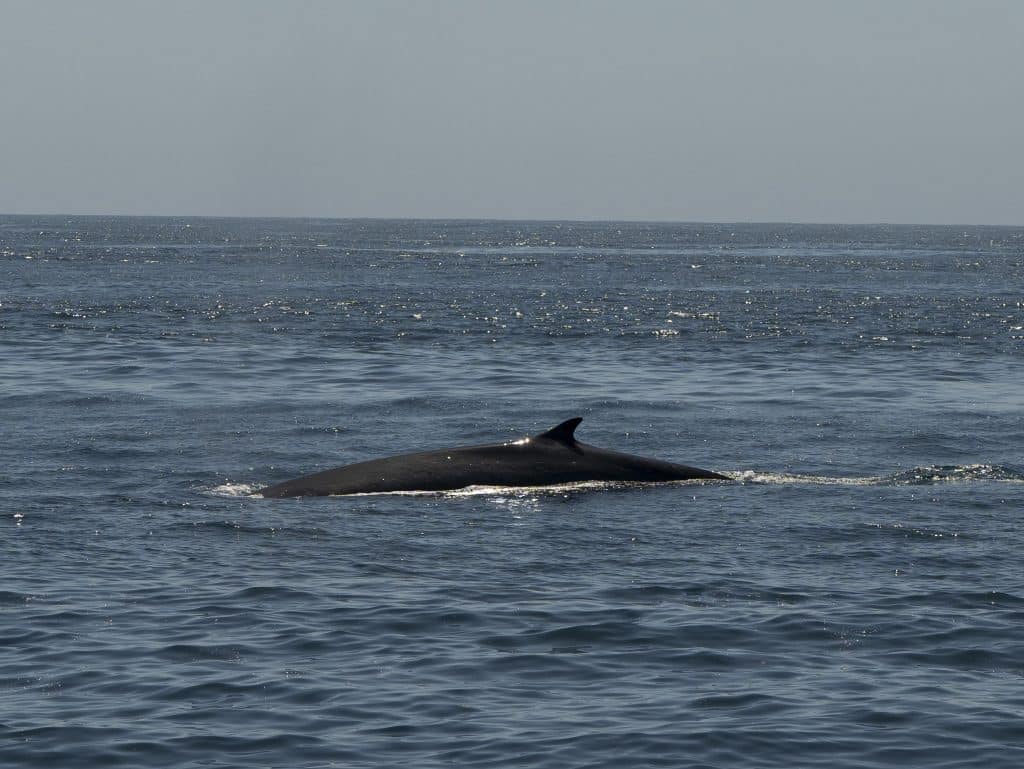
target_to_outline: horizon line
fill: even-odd
[[[1024,227],[1024,223],[1020,224],[955,222],[951,223],[879,221],[771,220],[747,220],[729,219],[689,220],[626,218],[555,218],[505,217],[375,216],[296,215],[145,214],[44,212],[22,213],[0,212],[0,217],[40,217],[170,219],[243,220],[288,220],[299,221],[322,220],[336,221],[453,222],[606,224],[712,225],[811,226],[872,227],[892,226],[903,227],[982,227],[1015,228]]]

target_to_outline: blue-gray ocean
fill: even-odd
[[[0,766],[7,767],[810,767],[1024,767],[1024,228],[0,216]],[[736,482],[268,500],[250,494],[262,485],[346,463],[413,450],[514,440],[579,415],[583,442],[718,470]]]

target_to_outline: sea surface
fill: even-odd
[[[1024,228],[2,216],[0,220],[0,767],[714,767],[1024,767]],[[252,494],[263,485],[338,465],[412,450],[516,440],[578,415],[586,443],[713,469],[735,481],[270,500]]]

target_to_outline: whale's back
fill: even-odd
[[[474,486],[540,486],[589,481],[661,482],[697,479],[726,479],[721,475],[694,467],[607,450],[575,441],[574,430],[582,419],[573,418],[540,435],[512,443],[454,448],[400,455],[357,463],[304,476],[265,488],[260,493],[265,497],[315,496],[410,491],[442,491]]]

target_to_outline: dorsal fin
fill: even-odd
[[[537,436],[539,438],[554,440],[571,446],[575,444],[574,431],[582,421],[582,417],[574,417]]]

